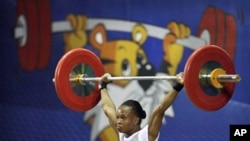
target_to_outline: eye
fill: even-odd
[[[124,76],[130,76],[131,72],[131,67],[128,60],[126,59],[124,59],[122,63],[122,71]]]
[[[127,118],[124,116],[119,117],[123,120]]]
[[[136,58],[137,63],[137,67],[140,68],[142,68],[140,67],[146,63],[146,61],[143,55],[139,53],[137,55],[137,60]]]
[[[117,116],[117,120],[118,119],[124,120],[125,118],[125,116]]]

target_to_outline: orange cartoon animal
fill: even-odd
[[[147,32],[145,28],[141,25],[139,24],[134,26],[134,27],[131,32],[132,32],[132,40],[121,39],[117,40],[107,40],[106,30],[103,24],[98,24],[91,32],[89,38],[90,44],[100,52],[99,56],[104,66],[106,72],[108,72],[112,74],[112,76],[135,76],[142,75],[141,73],[149,75],[155,75],[155,71],[153,67],[149,62],[145,53],[142,47],[143,44],[147,38]],[[125,86],[130,82],[128,81],[115,81],[114,83],[120,86]]]

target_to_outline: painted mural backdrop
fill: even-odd
[[[213,112],[208,112],[200,109],[191,102],[183,89],[175,102],[165,113],[165,117],[162,124],[160,140],[201,140],[208,141],[212,140],[225,141],[229,140],[229,126],[235,124],[250,124],[250,96],[247,91],[249,75],[248,76],[249,67],[248,63],[250,51],[248,46],[250,22],[249,8],[250,4],[247,0],[241,1],[202,1],[166,0],[146,1],[138,0],[114,1],[110,0],[106,1],[54,0],[7,0],[1,2],[1,39],[2,49],[0,59],[1,70],[0,84],[1,88],[0,95],[0,140],[63,140],[67,141],[72,140],[83,141],[87,140],[114,141],[118,140],[108,122],[99,104],[92,109],[85,112],[77,112],[69,109],[59,99],[52,81],[57,63],[64,54],[75,48],[84,48],[93,52],[101,59],[105,72],[109,72],[114,76],[162,76],[173,75],[183,71],[186,61],[193,51],[205,45],[211,44],[219,46],[227,51],[234,62],[236,71],[242,78],[241,82],[236,84],[236,88],[233,97],[223,108]],[[142,123],[142,127],[146,124],[152,109],[171,88],[171,82],[166,80],[151,80],[147,81],[132,80],[128,81],[116,81],[109,85],[110,93],[117,106],[127,99],[136,99],[142,104],[148,115]]]

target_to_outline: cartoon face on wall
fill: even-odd
[[[142,64],[147,62],[147,56],[146,56],[144,51],[141,47],[142,45],[145,41],[147,37],[146,29],[141,25],[136,25],[132,31],[132,40],[124,40],[126,39],[108,41],[106,32],[105,28],[103,24],[98,24],[92,31],[90,34],[90,44],[100,52],[99,56],[104,66],[105,72],[108,72],[112,74],[112,76],[137,76],[141,65]],[[114,83],[121,86],[125,86],[126,84],[130,82],[126,80],[122,81],[116,81],[112,83]]]

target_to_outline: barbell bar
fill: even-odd
[[[176,76],[122,76],[118,77],[108,77],[108,81],[112,81],[127,80],[176,80],[180,79]],[[241,79],[239,75],[237,74],[225,74],[223,75],[219,75],[215,76],[211,75],[202,75],[201,77],[205,78],[206,79],[210,79],[212,76],[215,80],[216,78],[218,82],[223,83],[229,82],[234,83],[236,83],[240,81]],[[91,81],[98,81],[98,83],[101,79],[101,77],[87,77],[86,75],[82,75],[77,78],[71,78],[70,81],[78,81],[83,84],[86,82]]]
[[[17,24],[14,30],[14,39],[18,40],[18,50],[21,67],[26,70],[31,71],[37,68],[41,69],[47,66],[50,57],[51,49],[51,43],[52,33],[67,32],[74,31],[69,21],[56,21],[52,22],[51,19],[50,0],[39,0],[35,1],[23,0],[17,0],[16,16]],[[224,33],[224,29],[230,29],[230,32],[224,35],[236,36],[236,28],[235,21],[231,18],[232,16],[225,13],[219,9],[214,7],[208,7],[205,11],[202,19],[200,23],[198,31],[197,36],[190,36],[186,38],[182,39],[177,39],[177,43],[178,43],[194,50],[201,46],[209,44],[215,44],[224,47],[224,42],[228,46],[228,50],[231,52],[230,55],[233,56],[234,52],[235,43],[231,36],[230,40],[224,41],[226,39],[226,36],[220,34]],[[101,23],[105,25],[106,29],[112,31],[127,32],[131,32],[131,30],[137,23],[137,22],[121,20],[100,18],[89,18],[87,21],[87,30],[93,29],[97,24]],[[160,39],[164,39],[166,34],[172,32],[168,29],[150,24],[143,24],[147,30],[149,36]],[[209,19],[212,24],[208,25],[206,19]],[[230,23],[230,27],[226,25],[220,25]],[[220,21],[225,19],[231,22]]]
[[[208,111],[214,111],[221,108],[229,101],[233,94],[235,87],[235,83],[240,82],[241,78],[239,74],[236,74],[232,59],[226,51],[220,47],[213,45],[207,45],[195,50],[190,56],[187,61],[183,72],[184,76],[183,75],[185,90],[190,100],[199,108]],[[105,72],[101,62],[98,57],[92,52],[86,49],[79,48],[70,51],[61,58],[58,63],[55,71],[55,75],[53,80],[58,96],[64,104],[72,110],[81,111],[85,111],[94,107],[100,101],[100,94],[98,86],[101,77]],[[130,80],[175,80],[180,78],[176,76],[119,76],[117,77],[109,77],[109,81]]]

